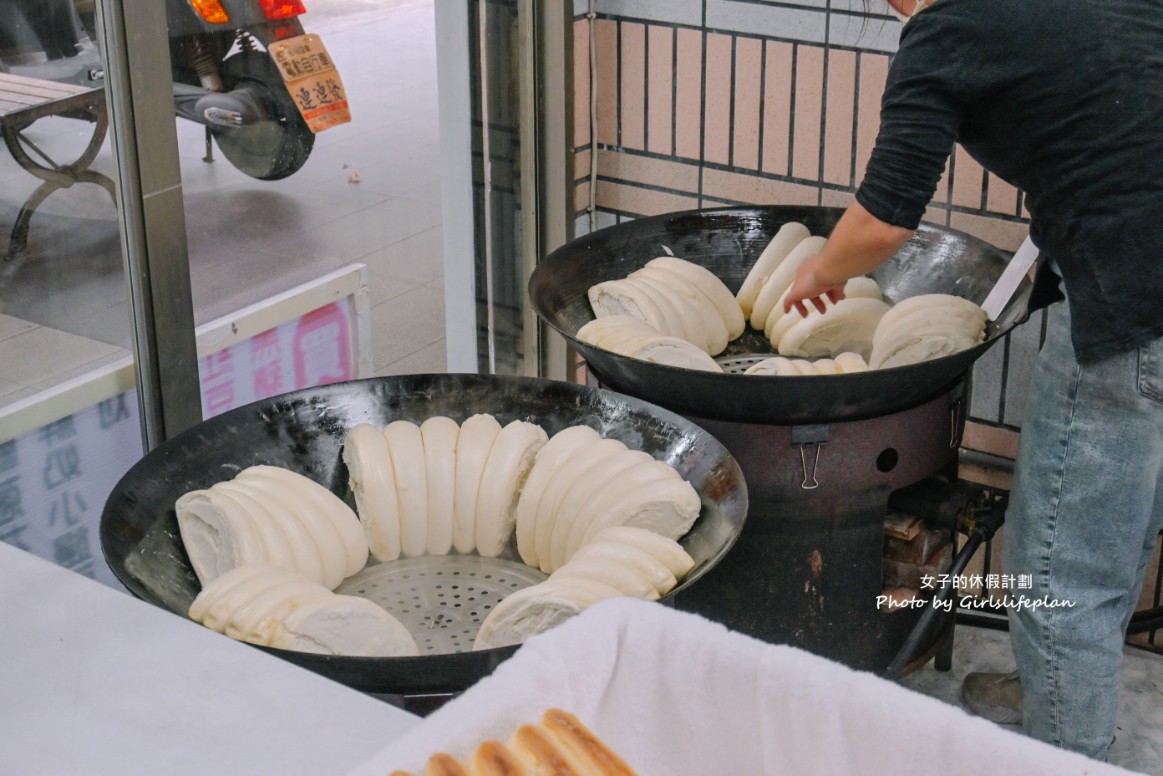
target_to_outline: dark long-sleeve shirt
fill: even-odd
[[[1080,361],[1096,360],[1163,336],[1163,0],[938,0],[906,24],[884,93],[880,133],[856,199],[874,216],[893,225],[916,228],[932,195],[956,140],[987,169],[1025,192],[1034,242],[1059,267],[1070,299],[1074,348]]]

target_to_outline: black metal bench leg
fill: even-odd
[[[116,192],[114,182],[106,176],[88,168],[99,151],[107,131],[107,116],[102,112],[94,115],[94,130],[89,142],[79,158],[71,164],[46,167],[33,160],[23,147],[21,130],[13,126],[5,126],[3,130],[4,139],[11,153],[21,167],[44,182],[27,198],[18,215],[12,231],[5,259],[9,261],[20,257],[27,251],[28,235],[32,217],[38,207],[55,191],[70,187],[76,183],[94,183],[106,189],[116,205]]]
[[[37,208],[54,192],[63,187],[53,181],[45,181],[27,199],[19,212],[10,237],[6,260],[12,260],[24,254],[27,249],[28,234],[32,217]]]

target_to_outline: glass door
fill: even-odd
[[[0,156],[0,539],[79,572],[107,581],[112,578],[100,556],[96,526],[106,492],[142,452],[130,341],[130,316],[114,192],[115,168],[109,146],[101,58],[95,40],[93,7],[70,0],[11,0],[0,6],[0,122],[5,146]]]

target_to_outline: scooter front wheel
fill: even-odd
[[[258,96],[266,113],[265,118],[252,124],[228,128],[214,127],[212,132],[223,155],[238,169],[247,175],[262,180],[278,180],[293,174],[304,165],[314,145],[314,136],[293,101],[277,68],[266,52],[245,50],[228,58],[223,62],[221,72],[227,90],[248,89]]]

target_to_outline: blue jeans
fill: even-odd
[[[1060,302],[1048,310],[1048,330],[1031,385],[1004,535],[1003,558],[1006,574],[1026,575],[1033,588],[1009,592],[1070,606],[1037,608],[1020,604],[1009,611],[1011,639],[1024,694],[1023,725],[1030,736],[1104,761],[1113,738],[1118,708],[1123,642],[1163,520],[1163,340],[1089,364],[1077,364],[1070,339],[1068,302]]]

